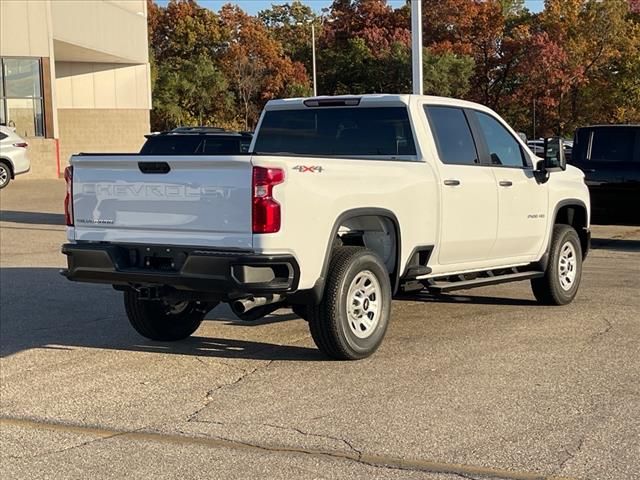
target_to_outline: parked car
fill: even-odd
[[[5,188],[17,175],[29,172],[30,168],[30,161],[27,152],[28,143],[15,133],[14,129],[6,126],[0,125],[0,189]]]
[[[234,132],[214,127],[179,127],[169,131],[147,135],[147,139],[140,152],[144,155],[228,155],[248,152],[252,137],[251,132]]]
[[[162,341],[185,339],[197,329],[210,308],[225,301],[242,320],[255,320],[285,305],[307,320],[316,345],[331,358],[356,359],[371,355],[381,343],[390,319],[392,295],[423,290],[443,292],[521,280],[530,281],[534,295],[541,304],[563,305],[573,301],[579,286],[583,262],[589,247],[589,197],[581,170],[566,165],[560,140],[544,149],[555,154],[540,160],[495,112],[479,104],[439,97],[404,95],[368,95],[269,101],[262,114],[249,155],[156,157],[143,155],[74,155],[66,172],[68,191],[65,203],[69,242],[62,247],[69,266],[63,273],[69,280],[112,284],[122,292],[130,324],[144,337]]]
[[[619,224],[640,225],[640,125],[596,125],[577,129],[574,138],[573,156],[570,162],[585,172],[585,179],[591,194],[593,222],[603,224]]]
[[[526,142],[528,146],[534,154],[535,154],[539,156],[543,156],[544,152],[544,139],[540,139],[536,140],[530,140]]]
[[[544,149],[545,139],[539,139],[537,140],[531,140],[527,141],[527,144],[533,153],[540,157],[544,157]],[[562,141],[565,157],[569,163],[572,157],[573,141],[571,140],[563,139]]]

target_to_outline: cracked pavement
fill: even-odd
[[[372,358],[358,362],[328,362],[314,347],[305,323],[286,309],[252,325],[239,322],[223,307],[215,309],[191,339],[173,344],[146,341],[128,326],[120,294],[107,286],[70,283],[57,274],[64,261],[58,249],[64,238],[60,208],[64,190],[63,181],[17,181],[0,193],[0,461],[4,478],[130,478],[401,479],[561,479],[628,480],[640,478],[640,227],[594,227],[594,247],[587,261],[580,293],[574,304],[561,308],[536,306],[527,283],[500,285],[437,298],[424,293],[393,302],[393,318],[381,349]]]

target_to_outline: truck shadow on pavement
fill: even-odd
[[[39,212],[14,211],[0,210],[0,221],[3,221],[16,223],[40,225],[56,225],[65,226],[65,219],[64,214]]]
[[[604,238],[593,238],[591,242],[591,248],[596,249],[602,249],[625,252],[640,252],[640,240],[628,239]]]
[[[273,331],[257,328],[266,325],[301,320],[289,310],[282,309],[256,322],[243,322],[237,319],[227,306],[219,306],[208,314],[201,328],[190,338],[177,342],[156,342],[144,339],[133,330],[126,318],[121,295],[109,286],[69,282],[60,275],[58,268],[0,268],[0,358],[31,349],[73,350],[77,348],[88,348],[207,357],[267,360],[322,361],[328,360],[317,349],[309,347],[265,342],[261,337],[268,335],[273,338]],[[459,294],[437,295],[422,293],[401,296],[396,300],[433,303],[530,306],[537,303],[533,300]],[[219,322],[224,336],[203,336],[212,329],[209,322]]]
[[[225,326],[244,327],[249,331],[254,327],[274,323],[295,320],[299,318],[286,310],[256,322],[249,323],[238,321],[226,307],[218,307],[208,314],[201,329],[184,341],[167,343],[150,341],[138,335],[129,324],[124,311],[121,293],[115,291],[109,286],[73,283],[63,278],[57,268],[11,268],[3,267],[0,271],[0,357],[6,357],[30,349],[73,350],[77,348],[88,348],[210,357],[267,360],[319,361],[327,359],[314,348],[242,339],[202,336],[208,322],[220,322]],[[243,332],[242,337],[260,337],[261,333]]]

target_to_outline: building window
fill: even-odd
[[[44,125],[43,97],[41,60],[36,58],[20,58],[2,57],[0,61],[0,123],[16,128],[16,132],[22,136],[44,136],[45,132]]]

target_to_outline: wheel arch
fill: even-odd
[[[333,249],[335,245],[335,241],[341,226],[363,217],[376,217],[388,221],[393,228],[395,255],[394,268],[390,275],[392,290],[392,294],[395,294],[399,286],[399,280],[401,257],[401,232],[399,222],[396,216],[392,211],[382,208],[357,208],[344,211],[338,216],[333,225],[331,230],[326,248],[320,277],[316,282],[313,288],[313,300],[315,304],[321,300],[332,254]]]
[[[545,272],[547,268],[549,259],[549,250],[551,246],[554,225],[559,224],[564,224],[572,226],[576,231],[580,240],[583,260],[585,259],[588,253],[590,245],[590,233],[588,228],[589,222],[587,206],[583,200],[571,198],[562,200],[555,205],[550,225],[544,254],[537,264]]]
[[[589,224],[588,211],[586,204],[581,200],[577,199],[567,199],[559,202],[554,209],[553,225],[560,224],[564,224],[572,226],[576,231],[580,240],[583,259],[587,256],[590,244],[590,236],[588,228]]]
[[[9,169],[10,175],[11,180],[15,179],[14,166],[11,160],[7,157],[2,156],[1,158],[0,156],[0,163],[2,163],[6,164]]]

